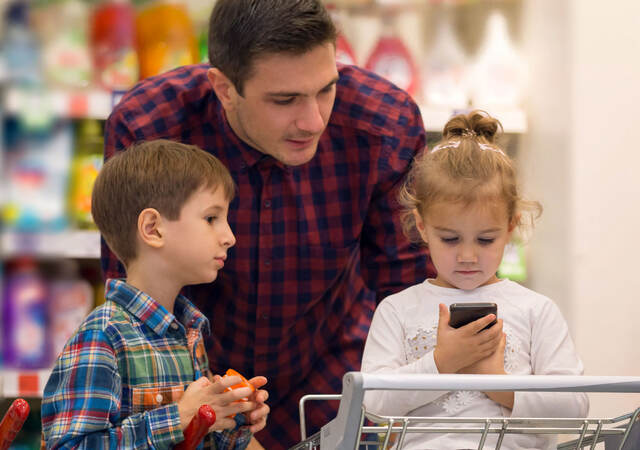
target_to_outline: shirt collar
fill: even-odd
[[[175,320],[187,329],[194,328],[203,331],[209,332],[209,323],[206,317],[183,295],[177,295],[173,314],[142,291],[128,284],[122,279],[107,279],[104,298],[120,305],[160,336],[164,336],[169,326]]]

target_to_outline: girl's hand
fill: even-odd
[[[460,370],[477,362],[493,354],[499,346],[502,336],[502,320],[498,319],[497,323],[487,330],[482,330],[497,318],[494,314],[490,314],[466,325],[457,329],[453,328],[449,325],[450,316],[447,306],[441,303],[439,307],[439,318],[436,347],[434,351],[434,359],[439,373],[456,373]]]
[[[506,334],[503,333],[497,349],[489,356],[475,363],[460,370],[459,373],[468,374],[492,374],[505,375],[507,374],[504,368],[504,355],[506,344]],[[514,393],[509,391],[486,392],[485,394],[492,400],[510,409],[513,409],[514,399]]]

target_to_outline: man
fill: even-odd
[[[434,274],[426,249],[411,246],[403,236],[396,209],[395,193],[413,158],[425,145],[425,132],[417,106],[407,94],[377,76],[351,66],[335,67],[335,28],[320,0],[218,0],[211,15],[209,38],[210,65],[186,66],[144,81],[125,96],[107,121],[105,151],[107,158],[136,141],[163,138],[194,144],[216,155],[229,169],[239,190],[230,207],[228,219],[238,241],[216,283],[191,287],[187,294],[216,325],[206,343],[214,374],[232,367],[250,378],[255,373],[268,377],[271,409],[268,425],[256,438],[268,449],[283,449],[299,442],[298,399],[308,393],[340,393],[343,373],[359,369],[362,350],[376,302],[388,295]],[[308,432],[313,432],[336,415],[336,403],[311,405],[307,419]],[[106,276],[116,277],[122,269],[104,246],[103,266]]]

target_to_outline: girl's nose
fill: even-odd
[[[467,247],[462,247],[459,252],[457,256],[457,263],[476,263],[478,260],[477,255],[473,248]]]

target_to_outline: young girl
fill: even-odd
[[[367,373],[482,374],[536,374],[579,375],[583,373],[583,366],[576,352],[565,321],[556,305],[548,298],[496,275],[504,250],[515,228],[540,214],[541,208],[537,202],[526,202],[519,195],[513,162],[494,141],[500,123],[483,112],[475,111],[452,118],[444,128],[442,141],[431,151],[418,158],[400,194],[400,201],[405,208],[405,233],[427,245],[438,275],[383,300],[376,310],[364,350],[362,371]],[[441,417],[585,417],[588,410],[588,399],[584,393],[499,392],[367,391],[364,403],[367,411],[378,414]],[[444,449],[477,448],[480,434],[461,434],[409,433],[405,439],[405,449]],[[492,302],[498,305],[498,321],[489,328],[483,329],[497,318],[492,314],[456,329],[449,325],[449,304],[467,302]],[[554,449],[555,435],[508,435],[502,443],[502,449]],[[486,449],[495,447],[496,437],[486,441]]]

